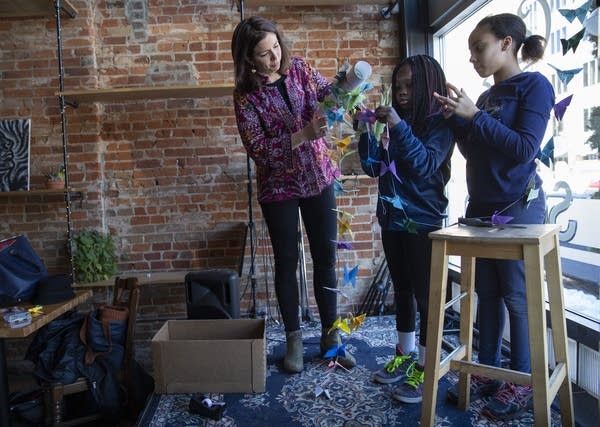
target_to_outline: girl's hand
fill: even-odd
[[[455,86],[447,82],[448,96],[443,96],[434,91],[433,95],[442,105],[442,109],[444,117],[447,118],[454,114],[460,117],[471,121],[475,115],[479,110],[463,89],[459,89]]]
[[[387,124],[392,127],[399,123],[401,119],[393,107],[389,106],[380,106],[375,109],[375,115],[378,121],[382,123]]]

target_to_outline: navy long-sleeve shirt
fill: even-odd
[[[450,177],[450,159],[454,145],[452,133],[440,113],[428,118],[426,129],[420,137],[415,136],[410,126],[403,120],[390,129],[390,140],[386,151],[371,133],[361,133],[358,146],[362,169],[368,176],[379,177],[379,196],[377,206],[377,215],[381,229],[393,231],[407,231],[405,221],[410,219],[418,231],[429,231],[440,227],[445,214],[448,201],[444,193],[444,188]],[[390,172],[380,175],[382,168],[381,161],[387,166],[394,162],[399,180]],[[400,209],[394,206],[392,200],[397,196],[402,205]]]
[[[480,110],[470,122],[456,118],[449,120],[457,138],[457,144],[466,161],[466,176],[470,203],[510,203],[523,197],[529,180],[535,176],[537,186],[541,185],[541,179],[537,176],[535,159],[539,152],[555,99],[554,91],[549,81],[539,72],[523,72],[494,85],[479,96],[476,105]]]

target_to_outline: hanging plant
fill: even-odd
[[[83,283],[107,280],[113,277],[117,272],[117,266],[116,247],[113,238],[110,234],[103,234],[95,230],[84,230],[74,235],[72,242],[73,258],[76,280]]]
[[[46,182],[46,187],[50,189],[61,189],[65,187],[65,177],[66,175],[64,165],[62,165],[58,168],[50,171],[49,173],[45,174]]]

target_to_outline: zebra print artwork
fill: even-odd
[[[29,190],[30,148],[30,137],[31,119],[0,119],[0,191],[4,192],[8,191]]]

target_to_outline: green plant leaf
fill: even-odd
[[[95,230],[84,230],[74,235],[72,240],[73,258],[74,267],[77,281],[82,282],[92,282],[109,279],[117,273],[117,266],[116,247],[112,236],[108,234],[103,234]]]

